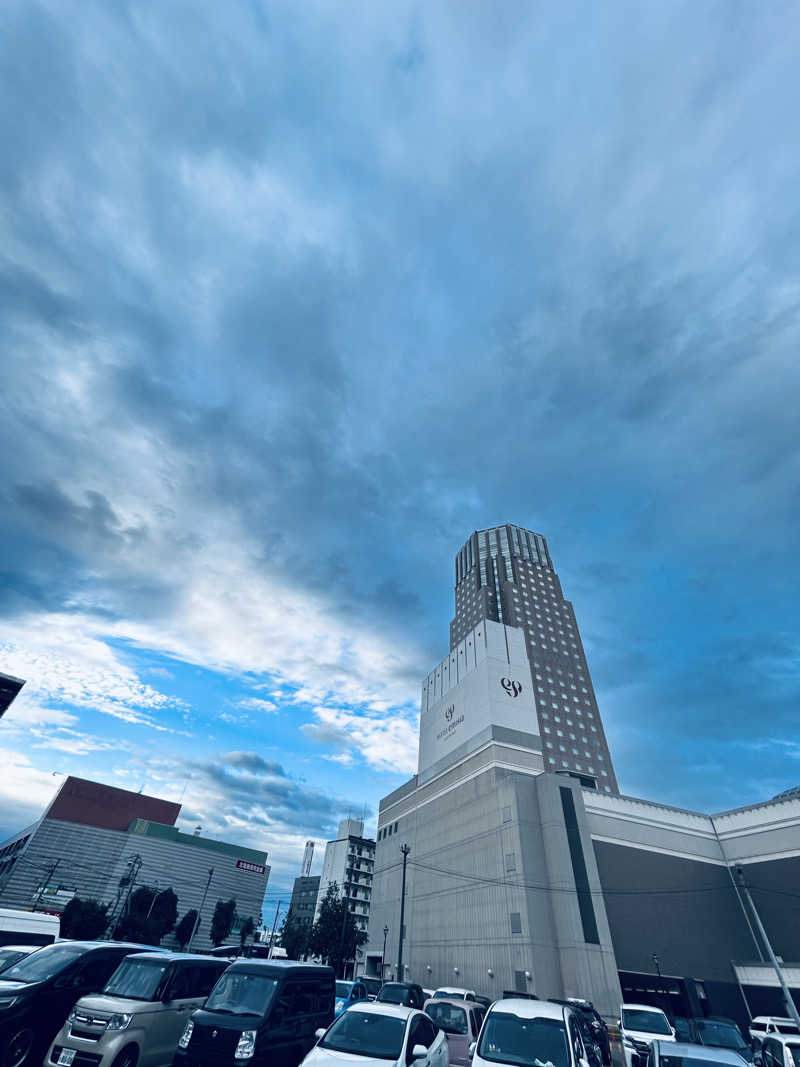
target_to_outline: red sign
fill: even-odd
[[[236,861],[236,867],[253,873],[264,874],[266,873],[266,866],[240,859]]]

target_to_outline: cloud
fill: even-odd
[[[744,746],[763,722],[778,742],[795,736],[786,710],[798,701],[797,648],[768,650],[770,636],[796,633],[798,436],[796,430],[800,288],[794,86],[800,31],[790,13],[688,4],[549,10],[405,4],[358,9],[346,35],[326,4],[240,4],[114,8],[88,1],[78,21],[55,5],[14,0],[4,10],[0,239],[1,453],[15,460],[0,496],[0,667],[29,678],[31,701],[11,708],[2,728],[51,724],[93,738],[97,711],[121,734],[147,727],[176,766],[186,755],[172,730],[191,728],[208,699],[228,728],[251,728],[254,752],[285,719],[306,729],[280,758],[289,775],[315,739],[325,774],[346,773],[349,758],[380,774],[369,801],[414,766],[417,683],[447,649],[453,555],[472,529],[508,519],[546,533],[567,596],[574,600],[623,784],[639,790],[670,766],[658,789],[709,801],[736,786],[752,797],[795,770],[780,743],[758,781]],[[243,704],[260,686],[282,714]]]
[[[237,702],[237,707],[249,710],[259,711],[265,713],[271,713],[277,711],[277,705],[271,701],[260,698],[252,697],[248,697]]]

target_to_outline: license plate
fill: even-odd
[[[60,1067],[71,1067],[77,1051],[73,1049],[62,1048],[57,1062]]]

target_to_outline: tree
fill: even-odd
[[[345,961],[354,959],[356,950],[367,941],[367,933],[359,929],[346,900],[340,893],[336,882],[331,882],[320,906],[319,918],[312,929],[309,941],[309,949],[312,954],[325,960],[334,968],[337,975],[342,974]]]
[[[61,915],[60,926],[60,936],[67,939],[84,940],[94,940],[101,937],[105,930],[108,922],[107,911],[108,905],[102,905],[94,898],[82,899],[74,896],[66,905]]]
[[[194,931],[198,916],[198,909],[190,909],[185,913],[176,927],[174,933],[175,939],[181,950],[184,950],[191,938]]]
[[[174,928],[176,923],[178,898],[171,887],[161,891],[152,887],[141,886],[132,893],[125,911],[116,925],[113,935],[114,939],[154,945],[159,945],[164,936]]]
[[[247,938],[253,936],[255,929],[255,924],[252,917],[248,917],[241,924],[239,932],[242,954],[244,954],[244,948]]]
[[[218,900],[211,920],[210,939],[215,946],[221,945],[230,934],[233,924],[236,906],[235,899],[231,898],[226,902]]]
[[[288,959],[299,960],[308,954],[310,927],[302,922],[290,911],[284,919],[278,933],[279,943],[286,951]]]

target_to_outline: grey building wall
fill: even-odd
[[[522,774],[494,764],[458,781],[441,779],[405,793],[381,810],[380,824],[392,825],[392,836],[380,836],[377,848],[366,970],[378,972],[385,925],[389,927],[386,974],[396,974],[403,842],[411,847],[407,873],[404,977],[430,988],[446,984],[466,985],[492,997],[515,988],[549,997],[591,996],[601,1009],[612,1013],[619,1001],[619,989],[608,926],[602,913],[602,897],[577,783],[559,776]],[[597,942],[588,944],[581,919],[560,791],[562,787],[573,797],[578,818],[583,820],[580,835],[591,899],[597,900]],[[498,763],[503,755],[499,746],[494,753]]]
[[[618,786],[573,606],[564,596],[543,535],[509,524],[474,532],[455,557],[455,615],[450,626],[450,646],[452,650],[481,620],[488,619],[523,629],[536,691],[536,702],[548,771],[565,770],[595,779],[599,790],[618,793]]]
[[[237,858],[264,863],[266,855],[246,848],[239,850],[224,843],[181,835],[181,841],[151,836],[143,832],[121,832],[45,818],[39,824],[0,890],[0,906],[16,908],[31,908],[38,888],[47,881],[57,881],[66,887],[75,888],[80,897],[95,897],[102,903],[112,903],[117,895],[119,883],[132,857],[138,854],[143,860],[136,882],[136,886],[147,885],[165,889],[170,885],[177,894],[179,917],[190,908],[199,908],[210,870],[214,871],[193,948],[201,951],[212,947],[208,936],[212,914],[218,899],[236,898],[238,914],[242,917],[252,916],[258,925],[261,920],[261,909],[269,873],[256,873],[237,867]]]
[[[313,925],[320,884],[320,876],[299,876],[294,882],[289,910],[290,916],[309,926]]]

